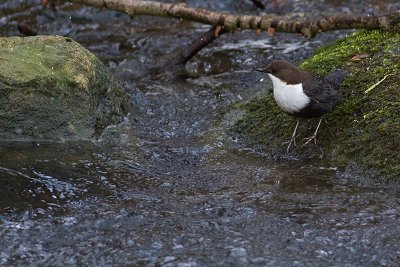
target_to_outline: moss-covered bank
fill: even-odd
[[[321,156],[323,151],[323,157],[333,160],[342,167],[353,163],[379,171],[382,176],[389,178],[400,178],[400,34],[395,32],[363,31],[351,35],[332,45],[322,48],[310,59],[301,64],[301,68],[325,75],[335,68],[347,68],[350,72],[349,77],[342,83],[341,88],[343,96],[341,104],[331,113],[324,116],[318,138],[318,147],[311,145],[307,147],[296,147],[289,154],[299,158]],[[238,137],[244,146],[256,148],[272,155],[280,157],[285,156],[286,146],[281,146],[282,142],[289,140],[295,123],[293,119],[281,112],[275,103],[271,93],[264,97],[258,97],[247,103],[242,103],[235,106],[234,111],[240,110],[244,114],[232,124],[228,132]],[[316,125],[316,120],[309,120],[300,124],[300,139],[311,135]]]
[[[118,123],[128,111],[127,97],[124,91],[108,70],[97,57],[71,39],[57,36],[37,36],[24,38],[18,37],[0,38],[0,140],[80,140],[89,139],[99,135],[107,125]]]

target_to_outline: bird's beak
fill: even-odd
[[[265,68],[257,68],[256,71],[266,73],[268,74],[272,72],[271,67],[271,65],[269,65]]]
[[[266,68],[258,68],[254,70],[258,71],[256,72],[261,72],[265,73],[266,72]]]

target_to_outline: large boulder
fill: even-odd
[[[128,104],[127,97],[122,88],[99,59],[72,39],[58,36],[36,36],[23,38],[19,37],[0,38],[0,140],[53,140],[57,141],[90,139],[100,135],[107,125],[119,123],[128,110]]]
[[[301,68],[325,75],[335,68],[346,68],[350,71],[350,75],[341,85],[342,96],[341,104],[331,113],[325,115],[318,134],[318,146],[311,144],[306,147],[296,146],[286,155],[286,146],[281,143],[289,140],[296,122],[290,117],[284,114],[277,106],[271,94],[255,98],[248,102],[235,105],[227,114],[229,119],[229,133],[238,138],[242,146],[254,148],[273,157],[283,157],[306,158],[321,157],[331,160],[332,165],[346,167],[363,175],[378,175],[388,178],[400,178],[400,38],[400,34],[396,32],[362,31],[343,39],[332,45],[322,48],[316,52],[314,56],[300,65]],[[316,126],[317,120],[308,120],[300,124],[299,144],[303,137],[311,136]]]

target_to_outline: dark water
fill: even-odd
[[[231,104],[266,92],[266,81],[260,83],[261,75],[250,71],[274,58],[283,58],[297,62],[309,57],[313,49],[348,33],[342,32],[321,35],[309,41],[294,35],[279,34],[272,38],[265,35],[256,36],[253,31],[222,36],[186,65],[187,79],[173,80],[155,77],[154,70],[173,50],[188,44],[209,27],[177,20],[140,17],[133,19],[121,14],[67,4],[59,7],[57,13],[39,8],[36,1],[7,1],[0,4],[1,35],[17,35],[17,21],[26,20],[42,34],[57,34],[70,36],[98,55],[123,84],[133,103],[134,110],[121,125],[110,127],[96,142],[66,143],[0,143],[0,265],[64,266],[77,265],[104,266],[383,266],[397,266],[400,261],[400,191],[396,185],[373,184],[362,177],[352,177],[325,160],[278,160],[235,148],[235,141],[224,135],[222,128],[222,111]],[[334,11],[383,13],[389,8],[378,1],[352,1],[341,7],[344,1],[312,2],[293,1],[292,14],[316,12],[328,14]],[[232,11],[258,12],[248,1],[188,1],[189,4]]]

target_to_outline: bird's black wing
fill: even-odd
[[[330,82],[324,78],[316,75],[313,78],[303,83],[303,90],[306,95],[311,98],[311,100],[317,103],[328,105],[332,108],[339,101],[340,95],[339,88],[339,84],[335,84]]]

